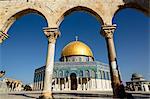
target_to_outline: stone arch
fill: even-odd
[[[48,16],[46,16],[46,13],[42,11],[37,10],[39,9],[29,8],[25,8],[23,9],[22,9],[16,12],[15,11],[13,12],[10,11],[8,15],[9,16],[6,16],[5,20],[3,24],[4,24],[1,29],[1,31],[5,32],[3,33],[7,33],[7,32],[11,26],[16,20],[25,15],[31,13],[35,13],[41,16],[46,20],[48,26],[49,22]]]
[[[57,20],[57,22],[56,22],[59,27],[61,23],[64,19],[64,17],[72,13],[73,12],[80,11],[84,11],[82,12],[88,13],[95,17],[101,24],[105,24],[104,23],[102,16],[103,15],[100,15],[97,13],[98,12],[93,9],[88,7],[82,6],[77,6],[73,7],[69,9],[64,10],[62,13],[62,15],[61,13]]]
[[[142,1],[138,0],[140,1],[136,0],[138,1],[134,0],[133,2],[130,2],[130,0],[123,0],[124,4],[123,5],[119,5],[117,9],[115,11],[112,17],[112,20],[114,18],[117,13],[124,9],[129,8],[137,10],[140,12],[141,12],[147,16],[150,16],[150,12],[149,3],[148,2],[150,1],[146,0]]]

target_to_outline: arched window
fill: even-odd
[[[96,72],[93,70],[92,69],[91,74],[92,78],[95,78],[96,76]]]
[[[105,71],[103,71],[103,78],[106,79]]]
[[[72,58],[72,61],[75,62],[75,58]]]
[[[81,56],[79,59],[79,62],[83,61],[82,60]]]
[[[102,79],[101,78],[101,70],[99,70],[98,73],[98,78]]]
[[[43,81],[43,72],[41,72],[41,81]]]
[[[89,59],[90,58],[86,57],[86,61],[89,61]]]
[[[88,70],[86,70],[85,73],[85,77],[89,78],[90,76],[90,74]]]
[[[84,71],[80,70],[79,75],[79,77],[83,77],[83,72]]]
[[[110,74],[111,73],[107,72],[107,80],[110,80]]]
[[[37,79],[38,83],[40,81],[40,77],[39,72],[37,78],[38,76],[38,81]]]
[[[102,71],[100,70],[99,69],[100,79],[102,79]]]
[[[40,71],[39,78],[40,80],[39,81],[43,80],[42,79],[42,73]]]
[[[67,70],[65,73],[66,78],[67,76],[68,78],[69,73]]]
[[[55,70],[53,73],[53,77],[56,78],[57,76],[57,72]]]
[[[78,58],[75,58],[75,62],[79,61],[78,60]]]
[[[34,82],[37,82],[37,74],[35,74]]]
[[[60,70],[59,73],[59,77],[62,78],[63,76],[63,71]]]
[[[104,79],[104,71],[101,71],[101,79]]]

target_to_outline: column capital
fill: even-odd
[[[113,35],[116,28],[116,24],[112,24],[114,25],[102,25],[101,30],[102,37],[103,35],[104,37],[109,39],[113,38]]]
[[[59,28],[55,27],[54,28],[48,27],[44,28],[43,29],[43,30],[48,39],[49,43],[55,43],[58,36],[59,38],[60,35]]]
[[[9,37],[8,34],[7,34],[2,31],[0,31],[0,44],[6,39]]]

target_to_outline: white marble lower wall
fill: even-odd
[[[96,83],[94,78],[93,80],[92,78],[92,88],[89,90],[97,91],[95,90],[100,91],[112,91],[111,82],[110,80],[96,79]]]
[[[34,91],[39,91],[43,89],[43,81],[38,81],[40,82],[35,82],[33,88]]]
[[[82,90],[87,91],[85,90],[90,91],[112,91],[111,82],[110,80],[97,79],[95,80],[96,79],[93,79],[89,80],[87,83],[79,84],[78,83],[77,90]],[[66,90],[66,91],[71,89],[71,86],[69,82],[65,82],[67,83],[61,85],[57,83],[56,85],[52,85],[54,91]],[[43,88],[43,81],[39,82],[34,83],[34,88],[33,86],[34,90],[39,91],[37,90],[42,90]]]
[[[37,82],[34,82],[33,90],[35,90],[36,91],[38,87],[37,84]]]
[[[95,90],[108,91],[112,91],[111,82],[110,80],[97,79],[97,89]]]

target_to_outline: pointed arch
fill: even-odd
[[[95,17],[101,24],[104,24],[102,17],[102,16],[99,15],[96,11],[91,8],[83,6],[76,6],[69,9],[65,10],[64,11],[61,15],[60,13],[60,18],[59,16],[57,21],[58,27],[64,19],[64,17],[74,12],[78,11],[82,11],[86,13],[88,13]]]
[[[129,8],[137,10],[141,12],[147,16],[150,16],[149,2],[148,0],[143,1],[145,0],[141,1],[143,0],[139,1],[133,0],[133,2],[132,2],[129,0],[123,0],[124,4],[123,5],[119,5],[118,8],[119,9],[116,9],[113,16],[112,15],[112,19],[114,19],[115,15],[119,12],[124,9]]]
[[[4,19],[6,19],[2,28],[1,27],[1,31],[5,32],[3,33],[7,33],[7,32],[13,23],[18,19],[23,16],[31,13],[35,13],[41,16],[46,20],[48,26],[48,16],[47,18],[46,13],[43,12],[36,9],[30,8],[25,8],[27,9],[22,9],[14,13],[15,12],[12,13],[11,11],[9,15],[8,13],[9,16],[5,16],[7,17]]]

